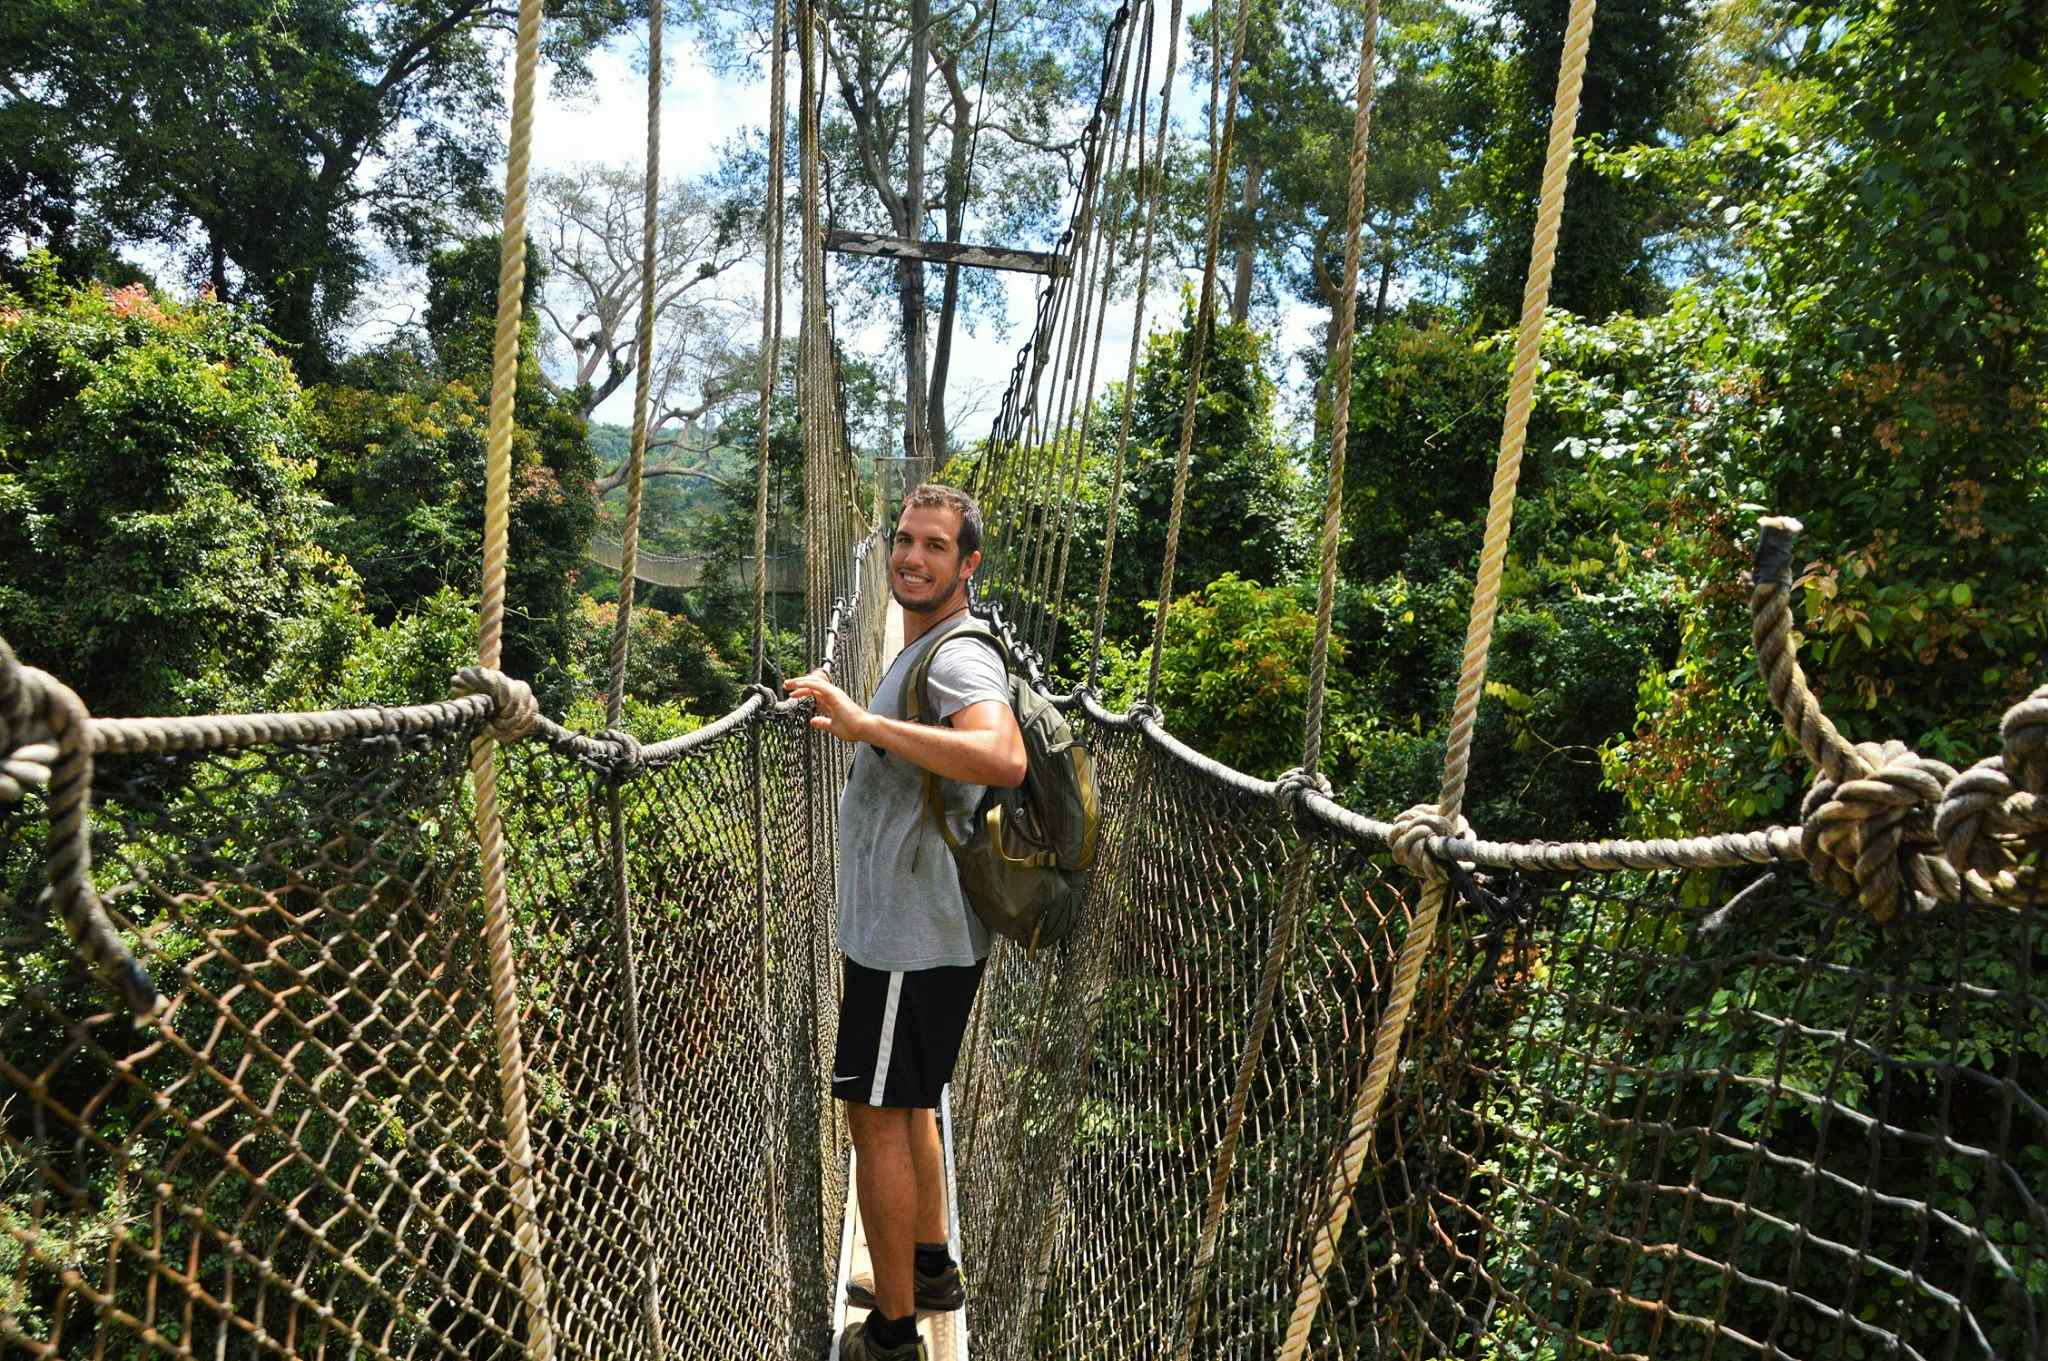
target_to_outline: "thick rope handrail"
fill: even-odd
[[[234,750],[270,745],[316,745],[380,735],[405,736],[456,729],[492,717],[496,704],[488,693],[474,693],[463,697],[417,705],[285,713],[135,718],[93,718],[90,735],[96,754],[128,754]]]
[[[1537,370],[1541,339],[1594,12],[1594,0],[1572,0],[1563,48],[1514,365],[1452,721],[1438,812],[1445,832],[1458,827],[1467,780],[1472,733],[1482,690]],[[1351,1201],[1400,1047],[1424,958],[1432,946],[1446,890],[1446,880],[1434,875],[1425,879],[1421,903],[1403,941],[1391,994],[1376,1030],[1366,1078],[1357,1095],[1342,1146],[1325,1189],[1324,1216],[1288,1327],[1285,1354],[1291,1359],[1300,1356],[1322,1298],[1323,1277],[1350,1212]],[[1349,392],[1332,395],[1348,405]]]
[[[1802,805],[1801,853],[1814,877],[1841,895],[1854,898],[1881,923],[1905,911],[1924,912],[1941,902],[1972,900],[2019,907],[2033,898],[2041,876],[2037,853],[2048,848],[2048,807],[2042,801],[2044,774],[2037,751],[2048,738],[2048,685],[2008,711],[2000,728],[2004,750],[1960,773],[1944,762],[1915,754],[1901,741],[1850,743],[1824,713],[1799,666],[1790,606],[1792,550],[1803,527],[1788,516],[1762,519],[1751,600],[1753,640],[1772,704],[1817,775]]]
[[[471,743],[470,764],[475,800],[474,818],[482,870],[484,930],[517,1255],[530,1361],[553,1361],[554,1337],[538,1219],[518,995],[506,884],[503,827],[498,805],[494,737],[485,733]],[[520,0],[511,126],[509,142],[488,428],[479,665],[495,671],[501,659],[507,552],[512,425],[517,392],[518,336],[525,278],[527,197],[541,20],[541,0]]]

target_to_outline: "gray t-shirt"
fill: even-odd
[[[925,803],[923,769],[900,755],[885,755],[862,742],[841,797],[837,941],[841,950],[858,964],[883,972],[973,965],[989,953],[990,934],[966,904],[951,853]],[[1010,700],[1005,668],[994,649],[975,639],[945,640],[970,617],[963,613],[903,648],[866,707],[878,716],[902,718],[902,685],[927,649],[939,647],[930,670],[928,692],[937,718],[944,719],[978,702]],[[967,836],[969,818],[986,789],[947,780],[940,786],[956,838]]]

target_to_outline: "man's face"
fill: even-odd
[[[944,506],[915,506],[904,509],[898,524],[890,561],[891,592],[899,605],[907,611],[927,614],[951,609],[964,602],[967,582],[982,558],[978,550],[962,559],[957,538],[961,519],[958,512]]]

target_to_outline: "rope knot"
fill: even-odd
[[[46,725],[36,722],[36,706],[31,702],[22,668],[5,640],[0,638],[0,802],[17,802],[27,786],[47,786],[58,751],[57,745],[47,740]]]
[[[643,762],[643,744],[630,732],[622,728],[607,728],[599,735],[602,739],[616,744],[620,749],[618,757],[625,771],[629,772],[638,768]]]
[[[32,742],[10,748],[10,744],[20,736],[0,728],[0,802],[14,802],[19,800],[27,788],[48,786],[59,748],[53,742]]]
[[[492,668],[464,667],[455,677],[453,687],[456,697],[475,694],[490,697],[494,707],[488,729],[494,738],[501,743],[517,742],[527,736],[536,725],[539,717],[538,703],[529,685]]]
[[[756,682],[743,687],[743,695],[758,696],[763,703],[756,715],[757,718],[772,712],[775,706],[782,700],[775,687],[762,682]]]
[[[1853,777],[1838,782],[1822,775],[1811,785],[1802,808],[1802,852],[1815,878],[1845,897],[1854,897],[1880,922],[1890,921],[1903,902],[1920,911],[1959,894],[1959,874],[1949,862],[1924,853],[1936,846],[1935,811],[1958,776],[1953,768],[1940,761],[1919,756],[1899,741],[1855,744],[1853,761],[1846,764]]]
[[[1857,899],[1879,922],[1890,921],[1901,907],[1924,912],[1940,901],[1980,900],[2017,906],[2035,889],[2040,868],[2025,862],[2048,832],[2048,685],[2008,711],[2002,724],[2003,752],[1959,774],[1945,763],[1916,755],[1899,742],[1851,744],[1821,709],[1798,662],[1791,607],[1792,551],[1800,530],[1797,520],[1765,519],[1753,582],[1752,631],[1760,670],[1786,729],[1817,774],[1802,807],[1801,851],[1814,877],[1835,892]]]
[[[1333,787],[1328,777],[1319,771],[1311,772],[1298,766],[1286,770],[1277,777],[1274,798],[1281,803],[1294,809],[1298,814],[1304,810],[1306,793],[1313,791],[1329,799],[1333,794]]]
[[[1151,700],[1140,700],[1131,704],[1127,711],[1133,720],[1140,723],[1149,722],[1158,726],[1163,726],[1163,710]]]
[[[2001,727],[2004,744],[2002,754],[1979,761],[1950,782],[1934,818],[1934,831],[1949,865],[1968,882],[1973,892],[1991,900],[2011,903],[2029,900],[2040,874],[2036,853],[2048,850],[2048,762],[2048,686],[2008,710]]]
[[[2048,796],[2048,685],[2042,685],[2029,696],[2008,710],[2001,723],[2004,767],[2020,790],[2037,797]]]
[[[1460,815],[1455,822],[1443,815],[1437,804],[1418,804],[1404,811],[1394,819],[1389,841],[1395,860],[1423,879],[1444,881],[1450,878],[1448,866],[1430,853],[1429,842],[1437,837],[1470,836],[1470,824]]]

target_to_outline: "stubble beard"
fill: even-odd
[[[944,587],[942,591],[937,590],[938,583],[934,581],[935,595],[922,599],[907,598],[896,573],[891,571],[890,588],[892,597],[900,607],[906,611],[919,614],[933,614],[963,601],[964,595],[960,588],[963,578],[956,574]]]

